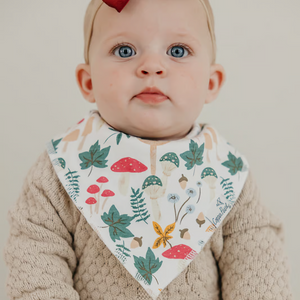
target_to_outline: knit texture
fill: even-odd
[[[58,179],[46,152],[44,152],[30,170],[25,180],[23,188],[17,202],[8,212],[8,219],[10,226],[10,233],[3,254],[9,273],[6,283],[6,291],[9,299],[28,300],[70,299],[75,300],[151,300],[151,298],[103,243],[74,204]],[[289,281],[289,264],[283,248],[284,240],[284,231],[282,222],[266,208],[261,201],[258,189],[251,172],[238,199],[222,223],[201,251],[188,267],[163,290],[158,300],[233,300],[254,299],[291,300],[292,296]]]

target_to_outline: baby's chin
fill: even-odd
[[[186,136],[190,131],[192,127],[192,125],[191,125],[187,128],[175,128],[175,125],[172,124],[168,127],[166,123],[159,126],[159,124],[152,123],[148,125],[147,126],[144,122],[145,126],[143,126],[142,127],[140,123],[135,126],[129,129],[129,134],[143,139],[156,140],[177,140],[182,138]]]

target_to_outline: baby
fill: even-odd
[[[283,250],[284,233],[282,222],[264,206],[246,158],[210,125],[196,123],[204,104],[215,100],[225,80],[225,69],[216,62],[216,48],[213,13],[208,0],[92,0],[87,9],[84,26],[85,50],[85,63],[76,67],[76,79],[83,97],[98,106],[49,142],[46,150],[29,171],[19,199],[8,215],[11,231],[4,253],[6,264],[11,269],[6,284],[9,299],[48,299],[173,300],[291,299],[288,262]]]

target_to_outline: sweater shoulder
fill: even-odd
[[[278,228],[282,227],[282,223],[280,219],[272,213],[268,207],[263,203],[259,189],[257,183],[251,170],[250,170],[242,190],[240,194],[233,207],[224,220],[222,226],[223,235],[228,235],[237,232],[257,227],[269,226],[273,226]]]
[[[36,161],[29,170],[24,183],[22,193],[27,194],[27,191],[30,190],[30,194],[34,194],[38,197],[45,197],[46,201],[53,207],[67,228],[69,232],[74,233],[75,229],[80,217],[80,213],[75,205],[67,193],[60,181],[55,171],[51,162],[48,154],[45,149],[40,155]]]

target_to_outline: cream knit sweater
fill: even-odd
[[[10,299],[27,300],[49,299],[96,300],[152,300],[139,283],[132,277],[98,237],[69,197],[57,177],[46,152],[44,152],[30,170],[26,178],[22,192],[17,202],[9,211],[8,218],[11,227],[10,235],[4,250],[4,258],[10,272],[6,282],[7,293]],[[289,265],[283,249],[284,235],[282,224],[261,202],[258,190],[250,172],[240,196],[232,209],[200,253],[184,271],[163,290],[158,300],[220,300],[269,299],[275,300],[292,299],[289,281]]]

